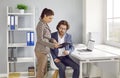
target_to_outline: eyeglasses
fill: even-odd
[[[61,30],[65,30],[66,31],[68,29],[60,27],[58,28]]]

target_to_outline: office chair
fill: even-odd
[[[58,78],[59,70],[55,64],[53,60],[53,58],[51,54],[49,54],[50,58],[50,66],[54,71],[55,69],[53,76],[52,74],[52,78]],[[67,67],[67,69],[72,69],[69,67]],[[66,77],[65,76],[65,78],[66,78]]]
[[[53,74],[52,78],[57,78],[59,72],[58,69],[55,64],[53,60],[53,58],[51,54],[49,54],[50,58],[50,67],[54,70],[55,70],[54,74]]]

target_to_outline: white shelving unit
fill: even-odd
[[[33,13],[8,13],[8,15],[19,15],[17,16],[23,15],[21,16],[26,15],[24,16],[29,15],[33,15]]]
[[[21,76],[24,75],[30,77],[35,77],[36,75],[36,69],[34,49],[35,41],[34,41],[34,45],[28,45],[27,42],[27,34],[28,32],[32,32],[34,33],[33,36],[33,40],[35,40],[34,38],[35,34],[35,8],[31,7],[28,11],[24,13],[20,13],[15,11],[15,8],[7,7],[7,27],[8,25],[7,34],[7,50],[8,62],[7,60],[8,64],[7,67],[8,77],[10,73],[15,73],[17,72],[21,74]],[[28,67],[32,67],[30,66],[34,67],[34,72],[35,72],[34,76],[29,76],[28,73]],[[12,16],[16,17],[14,19],[14,23],[15,29],[12,29],[10,28],[11,24],[11,16]],[[11,10],[12,8],[12,12]]]
[[[23,58],[17,58],[17,62],[15,63],[20,63],[27,62],[34,62],[35,59],[32,57],[25,57]],[[10,63],[14,63],[15,62],[8,62]]]

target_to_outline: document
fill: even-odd
[[[65,51],[65,48],[59,48],[61,49],[57,49],[59,50],[58,55],[59,56],[65,56],[63,52]]]

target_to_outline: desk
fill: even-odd
[[[115,54],[107,53],[109,52],[102,51],[98,49],[95,49],[91,52],[80,52],[77,50],[81,48],[82,46],[83,48],[83,45],[78,46],[80,47],[75,47],[74,53],[73,51],[71,54],[72,56],[78,59],[79,59],[80,69],[80,77],[78,78],[83,78],[82,71],[83,73],[82,68],[83,63],[87,63],[98,62],[108,62],[115,61],[119,62],[119,60],[120,56]]]
[[[115,47],[107,45],[101,44],[97,45],[95,45],[95,48],[100,50],[105,51],[109,53],[115,54],[120,56],[120,48]]]

